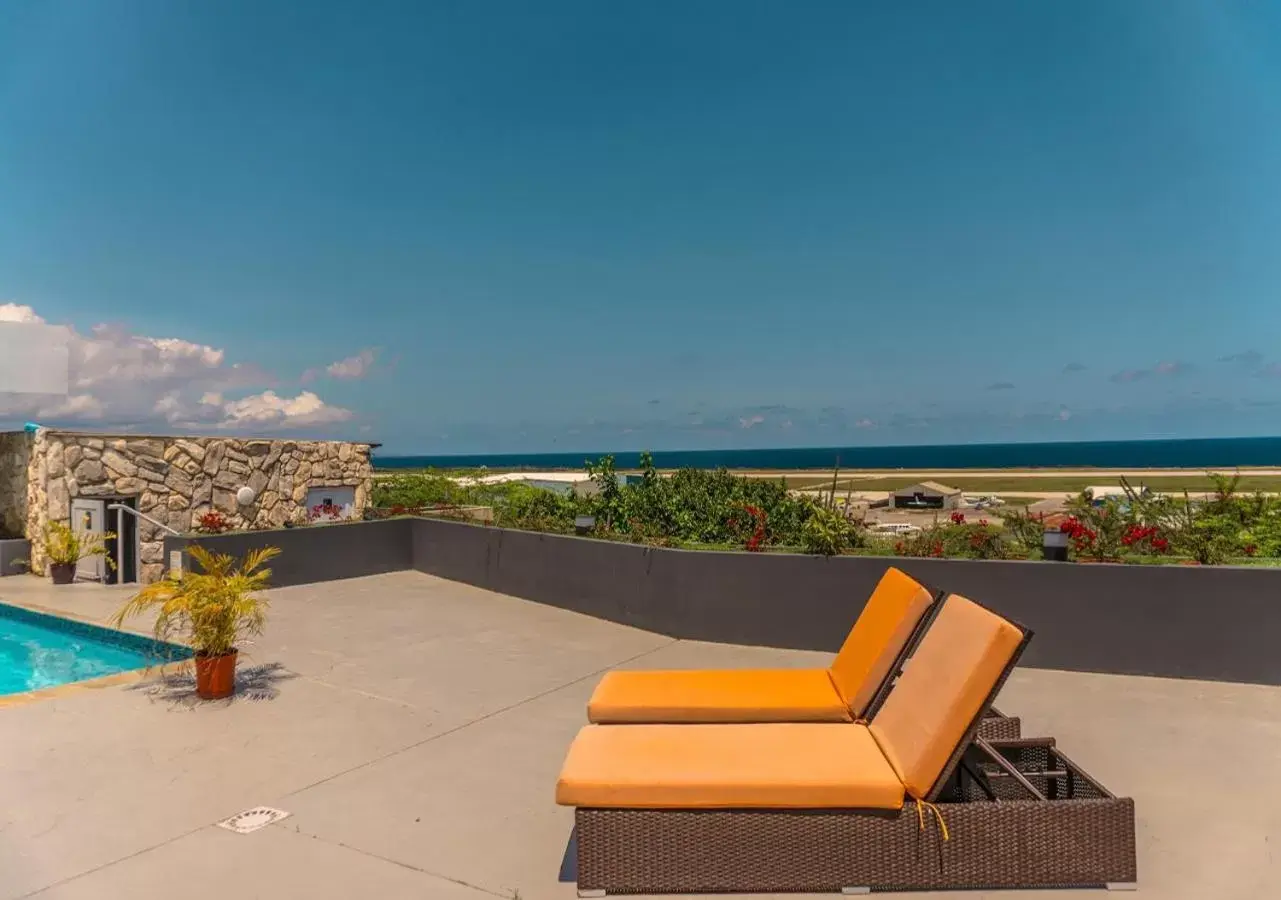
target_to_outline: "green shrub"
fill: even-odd
[[[858,535],[856,527],[842,514],[828,507],[815,505],[801,529],[801,547],[808,553],[829,556],[834,556],[856,546]]]
[[[895,555],[920,557],[982,559],[1005,559],[1021,555],[1018,548],[1010,545],[1003,537],[1002,531],[984,520],[967,522],[963,513],[954,513],[949,522],[940,523],[898,540],[894,545]]]
[[[1000,513],[1003,523],[1001,531],[1012,556],[1029,557],[1040,553],[1043,548],[1045,525],[1043,515],[1030,513],[1025,509],[1006,509]]]
[[[428,508],[477,505],[493,507],[496,523],[505,527],[571,534],[576,515],[594,515],[597,536],[655,546],[740,547],[751,550],[792,549],[829,556],[858,549],[907,555],[982,559],[1025,558],[1040,553],[1044,520],[1015,508],[1002,513],[1004,527],[965,520],[963,515],[896,542],[867,540],[866,533],[835,509],[835,488],[819,502],[789,493],[782,480],[744,478],[725,470],[682,469],[661,478],[649,454],[642,454],[640,478],[620,484],[612,456],[587,463],[596,493],[582,498],[517,483],[480,484],[476,471],[463,478],[434,471],[379,478],[373,490],[373,506],[407,512]],[[1097,506],[1084,494],[1068,502],[1073,517],[1068,524],[1075,557],[1157,562],[1164,558],[1189,558],[1208,565],[1240,557],[1281,558],[1281,500],[1261,494],[1240,494],[1239,479],[1213,476],[1216,492],[1206,501],[1155,495],[1127,488],[1126,498],[1112,498]]]
[[[1082,492],[1068,502],[1067,508],[1071,516],[1067,529],[1071,537],[1073,553],[1079,557],[1100,561],[1120,559],[1125,546],[1123,540],[1135,520],[1132,505],[1111,496],[1097,506],[1086,492]]]
[[[440,505],[467,505],[469,488],[452,477],[429,470],[423,473],[393,475],[375,480],[370,505],[381,508],[391,508],[420,509]]]
[[[501,495],[491,498],[500,501],[487,504],[493,506],[495,513],[495,522],[498,526],[556,533],[565,533],[571,530],[576,512],[575,499],[552,491],[524,484],[511,484]]]
[[[589,473],[596,485],[597,493],[580,501],[581,510],[596,516],[600,527],[627,537],[636,532],[636,539],[650,544],[660,538],[669,543],[711,545],[747,545],[756,534],[758,518],[765,523],[760,549],[771,546],[802,546],[802,529],[813,510],[811,502],[790,495],[781,482],[737,476],[725,470],[682,469],[662,478],[654,467],[651,455],[642,453],[640,479],[633,484],[619,485],[612,456],[588,464]]]

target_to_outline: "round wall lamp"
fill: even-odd
[[[256,495],[254,490],[248,486],[242,486],[236,493],[237,502],[242,506],[247,506],[253,503]]]

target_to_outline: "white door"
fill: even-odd
[[[101,542],[102,536],[105,532],[106,501],[96,500],[74,499],[71,503],[71,524],[73,532],[85,539]],[[75,578],[79,580],[104,580],[106,572],[106,563],[103,556],[88,556],[78,560]]]

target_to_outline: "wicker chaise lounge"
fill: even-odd
[[[557,785],[557,803],[576,807],[577,879],[580,894],[909,890],[968,888],[1131,886],[1136,882],[1134,801],[1115,797],[1058,752],[1051,739],[990,742],[976,736],[979,722],[1030,638],[1030,633],[955,594],[946,598],[912,658],[871,723],[789,723],[584,726],[571,747]]]
[[[892,566],[884,573],[829,669],[655,670],[617,670],[605,674],[588,702],[588,721],[597,724],[694,724],[783,722],[850,722],[872,718],[943,597]],[[1020,721],[991,709],[979,731],[987,739],[1010,739],[1020,737]]]

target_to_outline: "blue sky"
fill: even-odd
[[[0,5],[0,317],[73,328],[71,394],[65,398],[0,397],[0,419],[143,428],[371,435],[393,453],[922,443],[1275,434],[1281,396],[1281,6],[1270,2],[1167,0],[873,4],[842,2],[349,2],[13,0]]]

